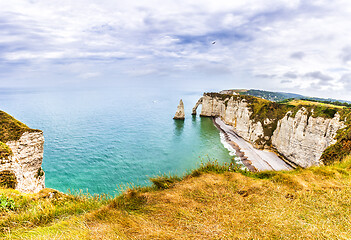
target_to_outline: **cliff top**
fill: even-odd
[[[7,147],[6,142],[18,140],[22,135],[25,132],[39,132],[42,130],[32,129],[28,127],[28,126],[17,120],[7,113],[0,110],[0,158],[6,157],[12,154],[11,150]]]

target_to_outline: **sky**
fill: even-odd
[[[207,0],[177,1],[159,0],[128,1],[112,0],[14,0],[8,1],[0,0],[0,88],[90,87],[129,86],[159,86],[163,88],[174,88],[203,91],[239,88],[249,88],[298,93],[310,96],[327,97],[350,100],[351,80],[351,0],[319,0],[309,1],[287,0],[257,0],[235,1],[221,0],[211,1]]]

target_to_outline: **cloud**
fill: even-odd
[[[332,77],[322,73],[319,71],[313,71],[315,72],[310,72],[305,74],[304,76],[310,78],[319,80],[323,82],[328,82],[334,79]]]
[[[345,47],[344,47],[341,52],[340,57],[343,63],[347,63],[347,62],[351,61],[351,47],[349,46]]]
[[[279,81],[282,83],[292,83],[293,81],[288,79],[284,79],[284,80]]]
[[[345,73],[347,74],[343,74],[340,79],[340,81],[345,89],[349,90],[347,91],[351,90],[351,73]]]
[[[79,77],[84,79],[95,78],[99,76],[101,74],[97,72],[86,72],[88,73],[83,73],[79,75]]]
[[[260,78],[267,78],[267,79],[276,77],[276,75],[272,74],[256,74],[255,77]]]
[[[290,55],[290,58],[295,59],[301,60],[302,59],[305,57],[305,53],[300,51],[299,52],[295,52]]]
[[[287,72],[282,76],[286,78],[294,79],[298,78],[298,75],[296,73],[292,72]]]

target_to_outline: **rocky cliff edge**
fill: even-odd
[[[44,141],[43,132],[40,130],[32,129],[15,119],[11,116],[0,110],[0,187],[7,188],[12,188],[23,192],[34,193],[38,192],[44,188],[45,188],[45,174],[41,167],[43,158],[43,151]]]

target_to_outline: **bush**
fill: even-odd
[[[15,210],[15,203],[13,199],[11,198],[9,198],[3,195],[0,195],[0,211],[6,211]]]

